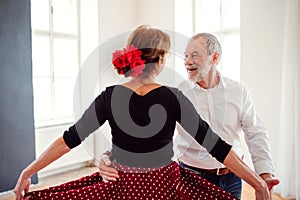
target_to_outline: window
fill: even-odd
[[[218,38],[221,43],[223,51],[221,61],[219,65],[219,68],[223,75],[231,78],[236,80],[240,80],[240,0],[194,0],[195,5],[194,10],[195,15],[194,24],[195,33],[204,32],[208,32],[214,34]]]
[[[71,122],[73,117],[73,96],[74,84],[79,70],[80,56],[79,45],[80,47],[79,22],[79,4],[78,0],[31,0],[31,7],[32,29],[32,50],[33,72],[34,104],[34,111],[36,127],[46,122],[51,123],[60,121],[67,122]]]
[[[221,61],[218,66],[223,75],[236,80],[240,80],[240,0],[197,0],[183,1],[177,0],[175,9],[175,26],[176,30],[190,37],[196,33],[205,32],[214,34],[219,40],[223,49]],[[177,60],[178,68],[175,69],[181,73],[187,73],[183,71],[183,62],[181,58],[181,61]]]

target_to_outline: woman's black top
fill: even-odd
[[[73,148],[77,146],[88,136],[100,127],[107,119],[111,128],[112,140],[112,160],[121,164],[138,167],[158,167],[164,165],[169,164],[173,155],[173,145],[172,138],[174,134],[175,126],[177,122],[190,134],[195,138],[197,142],[206,148],[211,155],[215,157],[218,161],[223,162],[231,148],[231,146],[225,142],[216,134],[212,131],[207,123],[203,121],[190,101],[178,89],[164,86],[154,89],[143,96],[139,95],[127,87],[120,85],[116,85],[107,88],[99,95],[85,112],[75,125],[71,126],[68,131],[65,131],[63,138],[69,148]]]

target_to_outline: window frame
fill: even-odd
[[[224,49],[224,37],[227,35],[232,35],[237,34],[239,35],[239,39],[240,41],[241,31],[241,27],[239,22],[239,27],[233,28],[225,28],[224,25],[224,10],[225,6],[224,5],[226,0],[219,0],[220,4],[220,9],[219,7],[220,15],[220,25],[219,30],[213,31],[210,32],[210,33],[219,37],[220,38],[218,38],[222,46],[222,49]],[[197,21],[196,18],[196,14],[198,7],[196,7],[196,1],[200,1],[199,2],[200,5],[202,0],[192,0],[192,30],[193,34],[195,34],[200,31],[197,31],[196,29],[196,25]],[[220,71],[224,70],[225,66],[224,65],[223,60],[222,58],[219,64],[218,63],[218,68]],[[239,51],[240,53],[238,58],[240,62],[239,62],[240,65],[241,67],[241,61],[240,61],[241,57],[241,44],[239,44]],[[230,77],[230,78],[240,81],[240,66],[239,68],[239,73],[238,71],[239,76],[237,77]],[[240,2],[242,1],[240,0],[239,0]],[[240,9],[239,12],[240,14]]]
[[[34,115],[35,127],[38,128],[42,128],[51,127],[59,125],[73,124],[74,120],[73,116],[64,117],[60,118],[55,117],[55,84],[54,61],[54,46],[53,44],[55,39],[75,40],[77,45],[77,67],[76,65],[77,72],[80,70],[81,56],[81,34],[80,30],[81,26],[80,13],[80,0],[75,0],[77,16],[76,20],[77,28],[76,33],[71,33],[55,32],[54,30],[53,17],[53,13],[52,0],[48,0],[49,6],[49,30],[43,30],[36,28],[32,23],[32,41],[36,37],[44,37],[49,39],[50,57],[49,66],[50,64],[50,76],[43,76],[35,75],[33,70],[32,76],[33,80],[33,85],[36,78],[43,77],[50,77],[51,92],[50,90],[51,96],[51,111],[49,119],[38,119]],[[70,79],[70,77],[59,77],[59,79]],[[73,75],[71,78],[77,79],[77,73],[73,78]],[[34,53],[31,58],[34,60]],[[34,62],[31,66],[34,68]],[[30,16],[33,18],[33,14]]]

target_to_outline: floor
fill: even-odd
[[[88,175],[98,170],[98,168],[94,167],[84,167],[86,168],[82,168],[55,175],[39,179],[39,184],[31,186],[31,190],[40,189],[47,188],[45,187],[56,185],[72,180],[79,178],[83,176]],[[254,200],[255,198],[254,191],[249,185],[245,184],[243,184],[243,188],[242,199],[245,200]],[[14,200],[15,198],[14,194],[10,191],[5,193],[0,194],[0,200]],[[282,198],[277,195],[273,195],[273,200],[288,200],[283,198]]]

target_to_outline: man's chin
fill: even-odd
[[[189,80],[193,82],[198,82],[202,80],[201,77],[197,76],[188,76]]]

